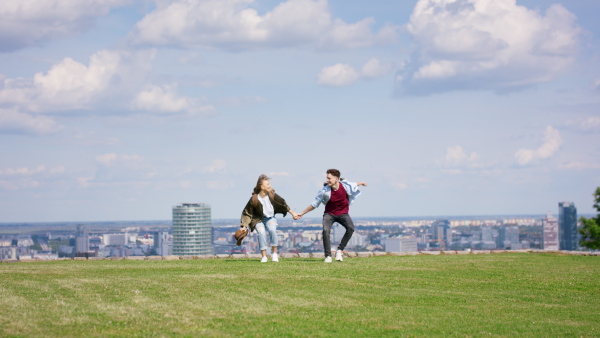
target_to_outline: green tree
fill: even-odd
[[[586,247],[590,249],[600,249],[600,187],[597,187],[595,194],[595,202],[594,207],[599,213],[596,218],[587,219],[582,216],[580,220],[583,226],[578,230],[582,236],[580,241],[580,245]]]

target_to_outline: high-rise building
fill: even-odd
[[[169,239],[169,235],[167,231],[159,231],[155,233],[154,234],[154,247],[157,255],[164,256],[171,255],[172,253],[172,243]]]
[[[506,239],[506,227],[503,225],[499,226],[498,235],[496,238],[496,245],[498,249],[506,249],[506,247],[507,247],[505,243]]]
[[[542,248],[546,250],[559,250],[559,233],[558,218],[553,217],[549,212],[546,217],[542,219],[543,229],[542,244]]]
[[[505,227],[506,230],[505,239],[512,250],[516,250],[521,249],[521,245],[519,236],[520,234],[518,225],[514,224],[515,225],[508,225],[508,223]]]
[[[336,223],[334,223],[331,230],[333,232],[331,240],[332,243],[339,244],[345,234],[346,230],[347,229],[340,224]]]
[[[172,232],[173,238],[173,255],[209,255],[213,253],[212,244],[211,209],[210,205],[201,203],[183,203],[172,208],[173,216]]]
[[[432,235],[432,239],[431,243],[432,247],[436,247],[445,250],[449,245],[452,240],[452,236],[450,228],[450,222],[446,220],[436,220],[432,225],[431,229]]]
[[[87,233],[83,224],[79,224],[78,226],[77,224],[77,229],[75,237],[75,243],[76,253],[85,253],[89,252],[90,248],[89,247],[89,237]]]
[[[573,202],[559,202],[559,216],[558,220],[559,234],[559,249],[573,251],[578,249],[577,211]]]

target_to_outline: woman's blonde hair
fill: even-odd
[[[255,188],[253,189],[253,193],[256,194],[261,193],[259,192],[263,189],[261,187],[263,183],[263,181],[268,180],[270,180],[271,179],[264,174],[261,174],[258,179]]]
[[[261,188],[263,181],[271,179],[264,174],[261,174],[258,179],[255,187],[253,190],[252,202],[255,207],[258,205],[258,200],[257,195],[261,192],[262,188]],[[272,189],[268,192],[271,198],[274,198],[274,190]]]

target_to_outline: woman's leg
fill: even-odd
[[[267,230],[269,233],[271,242],[271,246],[273,251],[273,253],[277,253],[278,244],[277,229],[277,222],[275,218],[271,218],[267,223],[266,226]]]
[[[260,250],[263,257],[267,256],[266,255],[267,244],[266,241],[266,232],[263,223],[257,223],[255,229],[257,233],[259,245],[259,250]]]

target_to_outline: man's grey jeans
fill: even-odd
[[[338,247],[338,250],[342,250],[345,248],[353,234],[354,230],[354,225],[352,220],[349,214],[343,214],[338,216],[334,216],[328,213],[324,213],[323,218],[323,242],[325,254],[326,258],[327,257],[331,256],[331,251],[330,234],[331,228],[334,222],[336,222],[343,226],[346,230],[346,231]]]

